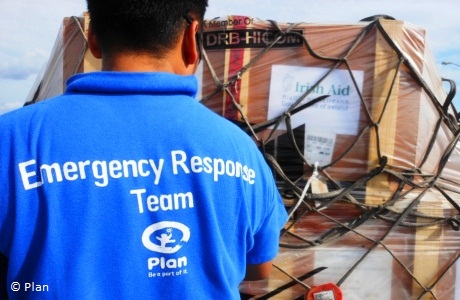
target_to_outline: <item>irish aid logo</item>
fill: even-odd
[[[190,231],[188,227],[181,223],[169,221],[165,221],[150,225],[145,229],[142,235],[142,242],[145,247],[150,250],[155,252],[160,253],[168,254],[175,253],[180,250],[183,244],[188,242],[190,238]]]

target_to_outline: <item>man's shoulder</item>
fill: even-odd
[[[0,115],[0,120],[6,120],[11,121],[16,120],[20,118],[26,118],[34,114],[39,113],[42,111],[46,110],[48,106],[55,105],[54,101],[50,101],[63,96],[59,95],[51,98],[34,103],[26,105],[23,106],[10,111]]]
[[[216,133],[222,135],[226,139],[234,139],[239,144],[241,144],[242,148],[248,150],[248,148],[243,147],[252,147],[256,148],[256,145],[254,141],[251,137],[238,123],[231,120],[225,118],[213,112],[212,113],[216,119],[216,123],[214,125],[214,129]]]

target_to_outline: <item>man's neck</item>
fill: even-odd
[[[108,58],[103,59],[102,68],[103,71],[112,71],[135,72],[166,72],[180,74],[184,73],[186,68],[178,64],[178,59],[174,60],[168,57],[160,58],[153,57],[147,54],[131,53],[120,53]]]

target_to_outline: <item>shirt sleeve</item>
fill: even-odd
[[[274,182],[273,181],[271,193],[272,193],[271,209],[267,209],[267,212],[259,229],[254,236],[254,246],[247,252],[247,264],[258,264],[270,261],[275,258],[279,250],[279,244],[280,232],[287,220],[288,215],[278,191]]]

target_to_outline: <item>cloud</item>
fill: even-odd
[[[0,19],[0,27],[3,31],[0,35],[0,113],[22,106],[32,86],[36,76],[40,71],[48,59],[54,45],[64,17],[79,16],[86,10],[86,2],[82,0],[46,0],[38,1],[22,0],[8,1],[0,0],[0,11],[3,15]]]
[[[27,78],[32,75],[36,76],[48,58],[46,52],[39,50],[33,52],[27,52],[18,54],[21,56],[8,56],[0,55],[0,79],[5,79],[22,80]]]
[[[35,81],[35,76],[29,76],[28,78],[20,80],[20,79],[12,80],[14,79],[0,79],[0,114],[10,110],[23,106],[28,95],[31,87]]]
[[[19,101],[14,101],[16,102],[12,102],[0,103],[0,115],[18,108],[22,107],[24,103]]]

